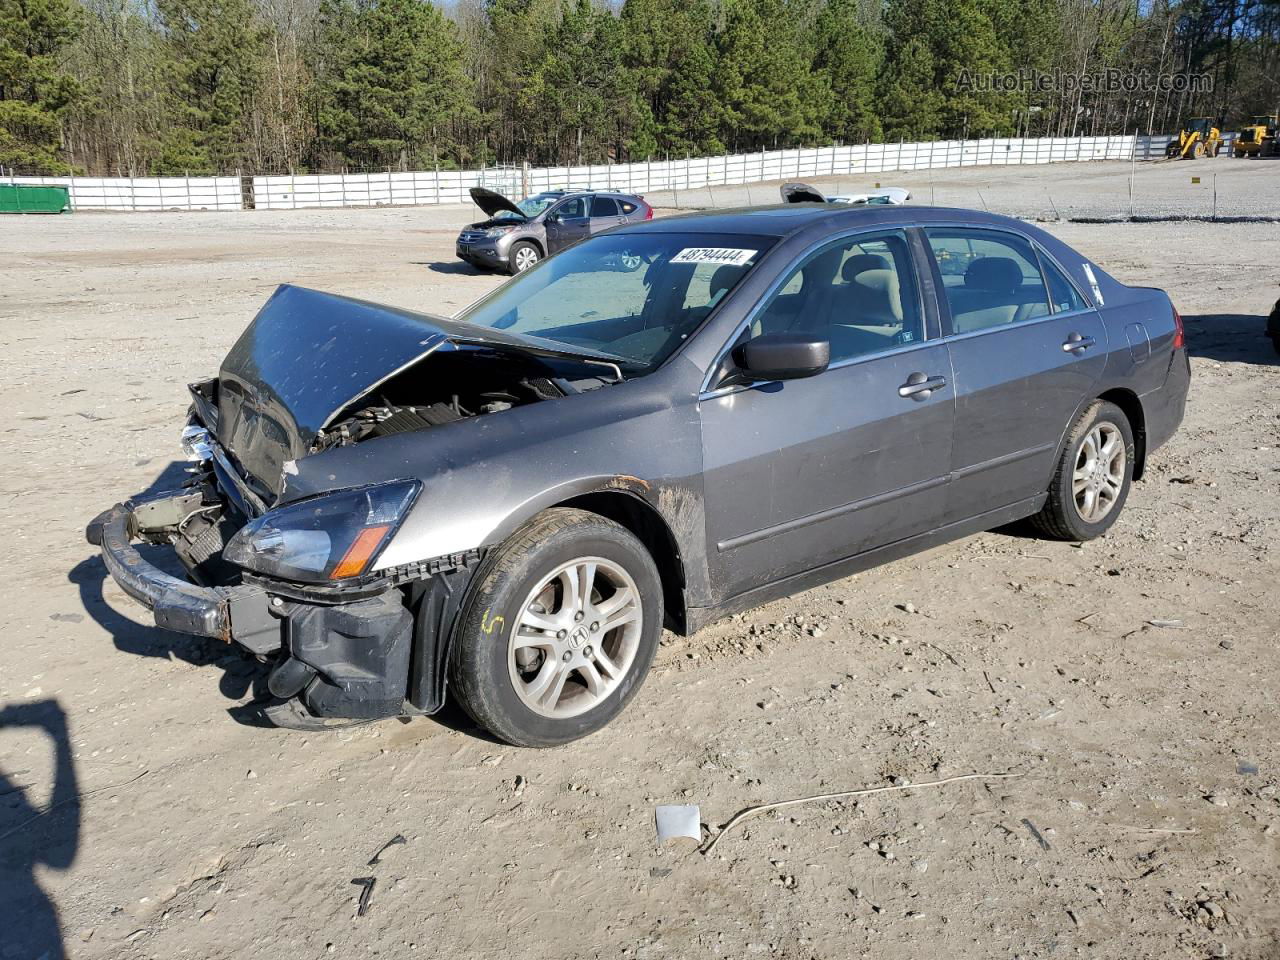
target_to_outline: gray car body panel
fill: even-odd
[[[278,503],[408,476],[421,480],[424,492],[375,565],[382,570],[499,544],[540,510],[588,494],[613,493],[643,501],[661,518],[678,548],[688,622],[695,627],[710,616],[958,535],[1035,512],[1044,499],[1061,444],[1073,419],[1093,398],[1113,390],[1138,399],[1154,446],[1177,426],[1186,394],[1185,352],[1172,349],[1175,320],[1167,297],[1162,291],[1124,286],[1065,245],[1030,224],[974,211],[889,206],[860,208],[799,205],[664,218],[619,230],[774,235],[780,239],[674,356],[648,376],[413,433],[382,437],[297,460],[284,477]],[[856,358],[811,379],[716,389],[711,376],[757,305],[806,251],[839,236],[889,228],[912,234],[930,339],[873,357]],[[935,224],[1007,230],[1036,244],[1065,270],[1091,304],[1087,309],[968,335],[945,337],[947,314],[917,232]],[[922,404],[901,399],[895,386],[916,369],[945,376],[949,384]],[[1060,344],[1077,327],[1102,334],[1078,362]],[[1139,361],[1124,328],[1142,323],[1150,347]],[[975,445],[973,433],[1008,435],[1005,442]]]

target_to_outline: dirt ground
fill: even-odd
[[[276,282],[288,281],[437,312],[453,312],[500,281],[452,261],[452,239],[469,212],[459,208],[86,216],[0,220],[3,457],[0,461],[0,524],[11,570],[0,585],[0,958],[191,958],[370,956],[581,958],[1115,957],[1280,957],[1280,727],[1276,538],[1280,531],[1280,361],[1260,331],[1279,290],[1280,225],[1049,225],[1124,281],[1167,287],[1188,322],[1194,381],[1184,428],[1156,455],[1109,536],[1082,546],[989,532],[717,623],[690,639],[668,637],[646,686],[628,712],[603,733],[556,751],[522,751],[487,740],[458,712],[311,735],[238,723],[255,665],[223,646],[161,631],[110,581],[81,529],[104,506],[172,477],[187,382],[208,375]],[[654,843],[654,804],[695,803],[712,829],[749,804],[977,772],[1019,775],[790,807],[734,829],[710,855]],[[1272,196],[1280,167],[1248,167],[1259,196]],[[1126,172],[1100,166],[1097,190],[1120,192]],[[358,878],[376,877],[367,915],[357,917]],[[404,836],[374,867],[367,863],[394,836]]]

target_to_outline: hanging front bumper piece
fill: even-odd
[[[201,587],[179,579],[148,563],[131,543],[139,530],[131,504],[117,504],[90,523],[85,533],[89,542],[99,546],[105,566],[122,590],[152,611],[157,627],[237,643],[257,654],[266,655],[278,651],[281,644],[280,620],[272,615],[267,592],[260,587],[250,585],[231,587]]]
[[[251,582],[228,586],[200,586],[175,577],[147,561],[133,543],[138,538],[154,540],[157,530],[183,511],[188,491],[136,503],[118,504],[94,519],[85,530],[88,541],[99,546],[105,567],[122,590],[151,611],[157,627],[237,644],[274,666],[267,683],[272,694],[286,701],[296,696],[314,717],[368,718],[397,715],[439,706],[440,697],[410,695],[410,659],[414,641],[413,618],[399,589],[349,598],[335,596],[318,603],[273,593],[270,587]]]

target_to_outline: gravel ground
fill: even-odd
[[[237,723],[256,665],[226,648],[158,630],[112,583],[81,534],[84,522],[118,498],[180,474],[173,460],[187,382],[208,374],[276,283],[285,280],[416,308],[453,311],[500,281],[454,263],[450,250],[464,207],[245,214],[91,215],[0,220],[6,294],[0,305],[5,456],[0,464],[0,525],[13,563],[0,589],[0,915],[9,921],[0,957],[70,956],[87,959],[408,956],[575,958],[1115,957],[1280,957],[1280,751],[1275,547],[1280,521],[1280,369],[1260,326],[1277,293],[1280,227],[1262,224],[1050,225],[1052,230],[1127,281],[1167,287],[1188,321],[1194,380],[1185,426],[1155,457],[1112,534],[1082,547],[990,532],[720,622],[689,639],[668,637],[635,705],[604,733],[557,751],[520,751],[488,741],[458,713],[310,735]],[[851,788],[1006,770],[1020,776],[792,807],[735,829],[710,855],[654,845],[653,804],[689,801],[715,826],[746,805]],[[1031,216],[1049,182],[1056,202],[1104,205],[1127,198],[1124,169],[1097,165],[1053,171],[960,170],[936,181],[940,202],[969,203],[1004,191]],[[1168,176],[1165,210],[1204,199],[1184,184],[1189,170],[1216,170],[1256,206],[1280,209],[1261,162],[1143,167],[1143,189]],[[357,917],[355,877],[377,877],[368,914]],[[371,856],[396,834],[407,838],[371,868]]]

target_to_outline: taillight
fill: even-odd
[[[644,219],[649,220],[653,219],[654,213],[652,207],[646,207],[646,213]]]
[[[1184,324],[1180,315],[1175,307],[1173,313],[1175,332],[1173,342],[1173,349],[1179,349],[1184,348],[1186,343]]]

